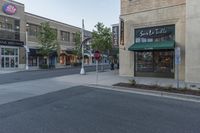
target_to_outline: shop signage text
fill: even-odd
[[[14,15],[16,13],[17,9],[18,8],[14,5],[9,3],[7,3],[3,5],[3,12],[9,15]]]
[[[24,44],[24,42],[19,41],[5,40],[0,39],[0,45],[14,46],[23,46]]]
[[[158,28],[152,30],[151,28],[149,31],[147,31],[141,30],[140,33],[140,37],[149,36],[153,36],[161,34],[166,34],[167,32],[167,30],[165,28],[157,29]]]
[[[135,32],[137,38],[142,38],[155,37],[164,35],[169,34],[174,34],[175,30],[175,26],[173,25],[169,25],[171,26],[166,26],[154,27],[148,28],[136,29]]]

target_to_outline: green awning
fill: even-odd
[[[129,47],[129,51],[140,51],[155,50],[161,50],[174,49],[175,47],[175,41],[165,41],[161,42],[150,42],[140,43],[136,43]]]

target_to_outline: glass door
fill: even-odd
[[[5,57],[1,57],[1,68],[17,68],[18,67],[17,63],[18,65],[18,57],[12,56],[3,56]]]
[[[19,59],[18,54],[18,48],[1,48],[1,64],[0,62],[1,68],[17,68],[18,66],[18,57]]]

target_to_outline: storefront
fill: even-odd
[[[74,54],[72,50],[67,50],[65,51],[63,50],[60,55],[60,64],[65,65],[70,65],[77,62],[78,61],[78,57]]]
[[[133,51],[134,53],[134,76],[139,77],[159,77],[174,78],[175,76],[175,67],[174,62],[175,62],[174,58],[175,38],[175,25],[164,25],[166,26],[162,26],[143,28],[135,29],[135,40],[134,44],[129,47],[129,51]]]
[[[0,63],[1,61],[0,66],[0,68],[18,68],[19,66],[19,49],[22,48],[23,48],[24,43],[19,41],[15,41],[5,40],[0,39],[0,60],[1,58]]]

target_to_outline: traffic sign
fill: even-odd
[[[177,64],[177,65],[181,64],[181,51],[180,47],[177,47],[175,50],[175,64]]]
[[[99,51],[95,51],[94,56],[94,57],[96,60],[100,60],[100,52]]]

